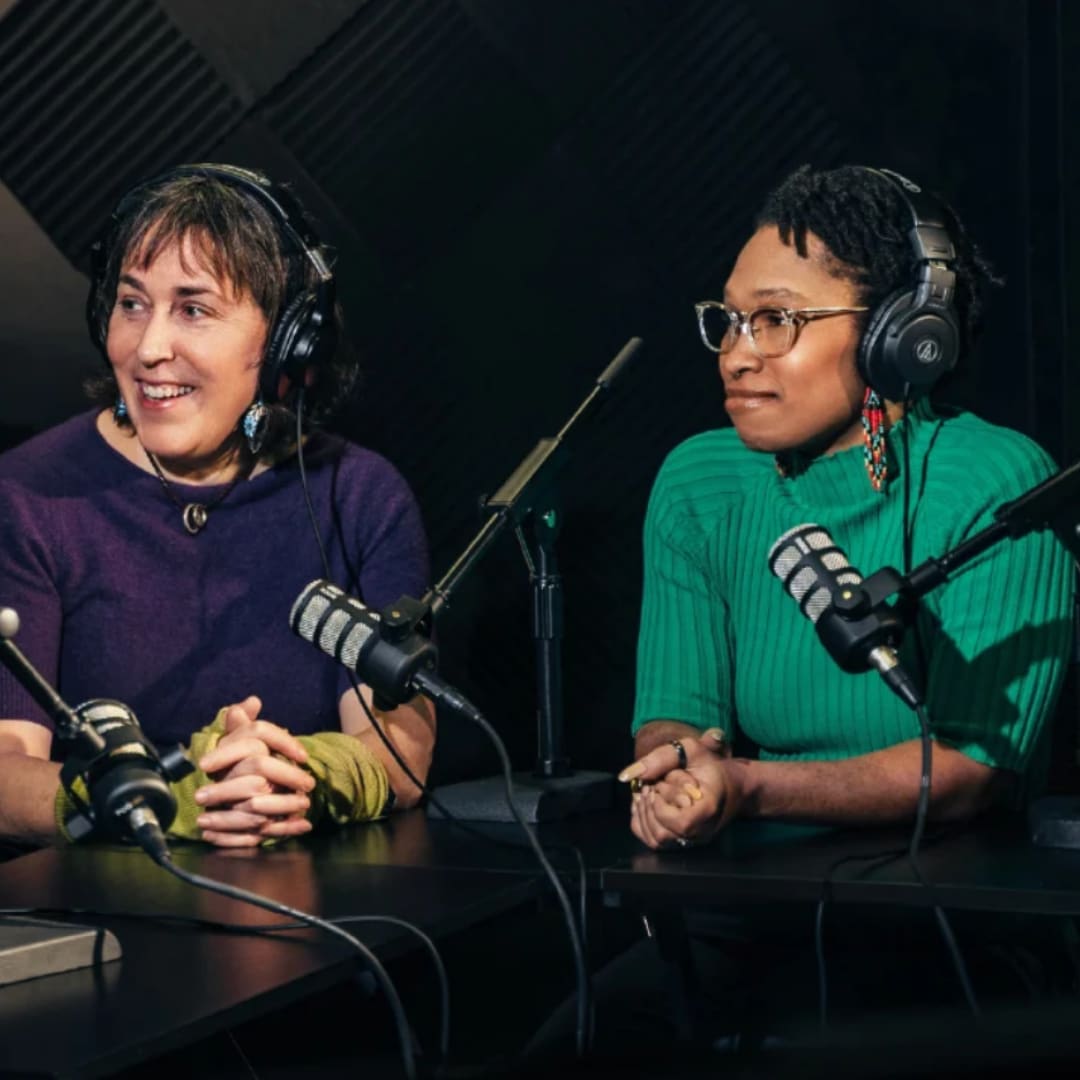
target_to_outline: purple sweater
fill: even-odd
[[[95,427],[95,413],[84,413],[0,456],[0,605],[16,608],[23,624],[16,642],[71,706],[93,697],[116,697],[132,707],[149,736],[158,744],[186,743],[191,733],[211,721],[220,707],[256,693],[263,701],[263,716],[297,733],[339,729],[337,701],[347,685],[344,669],[289,630],[290,607],[306,585],[324,574],[304,502],[296,457],[237,486],[210,514],[205,530],[193,537],[184,530],[180,512],[155,476],[136,467],[104,442]],[[335,582],[377,609],[404,594],[421,596],[428,578],[426,544],[418,507],[404,480],[383,457],[330,436],[315,434],[304,448],[309,487]],[[5,669],[0,666],[0,718],[30,719],[48,725],[48,720]],[[180,500],[210,503],[222,489],[174,484]]]

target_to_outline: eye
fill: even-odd
[[[780,309],[765,308],[756,312],[753,319],[755,326],[759,326],[762,328],[776,328],[788,325],[789,320],[785,312]]]
[[[115,307],[126,313],[134,313],[141,307],[141,303],[139,299],[132,295],[117,296]]]
[[[185,318],[197,320],[209,314],[208,310],[201,305],[193,302],[191,303],[186,303],[182,306],[181,311]]]

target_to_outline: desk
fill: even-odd
[[[845,830],[760,822],[740,822],[708,847],[663,853],[640,851],[621,864],[604,867],[601,887],[615,895],[631,895],[642,901],[693,904],[743,900],[817,901],[828,875],[831,899],[840,902],[875,903],[923,907],[939,904],[944,908],[1054,915],[1080,915],[1080,851],[1034,847],[1018,825],[956,830],[925,840],[918,861],[931,890],[916,880],[905,854],[880,865],[869,859],[836,864],[853,856],[907,850],[910,830]]]
[[[114,931],[124,951],[120,962],[0,987],[0,1071],[73,1076],[102,1075],[181,1046],[345,980],[357,969],[357,953],[319,931],[294,931],[271,938],[223,933],[192,927],[101,916],[70,919]],[[393,914],[437,937],[486,920],[537,895],[535,873],[423,866],[423,857],[404,842],[395,821],[247,855],[177,844],[174,861],[185,869],[252,890],[318,915]],[[192,917],[247,924],[281,922],[277,915],[186,885],[159,868],[138,850],[111,847],[45,849],[0,866],[0,906],[70,908]],[[415,939],[396,927],[362,924],[347,928],[385,960],[417,945]],[[406,841],[423,835],[422,814],[415,815],[420,826],[405,827]]]
[[[0,1072],[26,1071],[67,1076],[101,1075],[183,1046],[346,980],[356,969],[355,953],[317,931],[299,931],[270,939],[226,934],[192,927],[88,916],[78,921],[106,926],[121,940],[124,958],[97,971],[83,970],[0,988]],[[450,824],[411,810],[389,820],[246,855],[178,844],[174,857],[183,868],[238,885],[323,916],[388,913],[415,923],[436,937],[480,924],[531,900],[544,888],[530,849],[486,844]],[[584,855],[589,887],[629,906],[695,905],[743,900],[817,900],[825,875],[841,857],[907,847],[907,831],[836,830],[741,821],[708,848],[659,854],[648,852],[629,834],[625,813],[611,812],[540,827],[543,843],[575,844]],[[847,863],[832,874],[836,901],[903,904],[1080,915],[1080,852],[1032,848],[1019,830],[955,832],[927,845],[921,858],[924,871],[935,887],[932,895],[916,883],[903,857],[881,867]],[[38,851],[0,866],[0,906],[64,907],[206,918],[247,924],[277,922],[274,915],[188,886],[172,878],[135,849],[76,847]],[[364,924],[351,930],[386,960],[415,947],[413,939],[396,928]],[[525,843],[514,825],[485,825],[476,829],[511,844]],[[563,857],[561,868],[576,874],[575,863]]]

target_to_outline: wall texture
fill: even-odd
[[[679,0],[305,0],[157,0],[22,0],[0,11],[0,179],[18,201],[0,206],[0,281],[22,281],[18,303],[5,294],[0,412],[7,442],[78,407],[74,393],[56,390],[98,361],[80,341],[79,269],[110,204],[133,181],[182,160],[226,160],[259,166],[296,186],[338,248],[341,289],[353,340],[367,360],[366,389],[341,424],[350,435],[390,455],[413,484],[423,507],[439,574],[478,528],[477,496],[494,490],[539,437],[555,433],[616,350],[634,333],[648,345],[606,409],[577,437],[561,489],[564,525],[558,548],[566,589],[566,710],[571,753],[579,765],[614,767],[626,757],[640,576],[639,532],[649,485],[665,453],[684,436],[725,421],[714,363],[696,341],[691,302],[718,292],[763,192],[800,162],[888,164],[947,194],[1008,282],[991,308],[986,337],[958,396],[992,419],[1029,431],[1062,458],[1080,455],[1080,438],[1070,422],[1078,396],[1068,345],[1076,323],[1076,220],[1066,210],[1077,181],[1076,136],[1064,121],[1076,99],[1076,77],[1060,61],[1079,24],[1069,5],[1018,0],[816,0]],[[488,712],[524,766],[533,747],[534,703],[527,572],[509,536],[475,572],[439,625],[445,672]],[[480,737],[449,721],[439,754],[443,776],[487,772],[494,764]]]

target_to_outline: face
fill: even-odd
[[[229,282],[215,278],[189,236],[164,248],[148,268],[142,268],[137,254],[122,266],[107,333],[107,353],[139,441],[172,475],[193,480],[219,480],[234,465],[239,444],[237,429],[240,417],[256,396],[259,368],[268,328],[267,319],[248,292],[238,294]]]
[[[835,452],[862,441],[861,412],[865,385],[855,369],[859,330],[858,315],[844,314],[804,323],[793,348],[781,357],[763,359],[755,355],[745,334],[741,334],[731,351],[718,357],[726,397],[724,405],[742,441],[752,449],[773,453],[799,449],[812,455]],[[784,245],[775,225],[760,228],[744,246],[724,289],[724,304],[745,312],[765,305],[794,309],[817,307],[856,307],[861,303],[852,282],[830,275],[823,260],[828,253],[822,241],[812,233],[807,234],[808,258],[800,257],[793,245]]]

